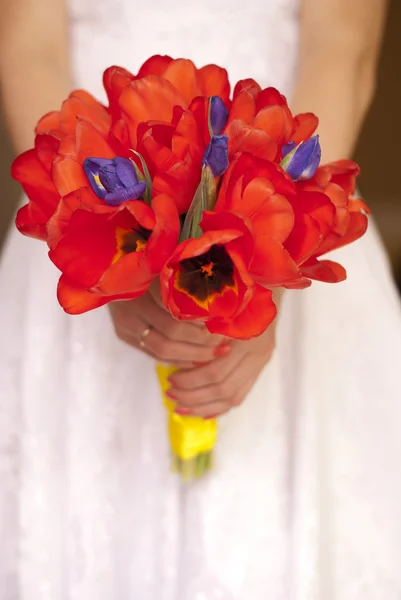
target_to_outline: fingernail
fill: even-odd
[[[204,366],[208,364],[208,362],[195,362],[194,360],[193,364],[194,366],[199,367]]]
[[[168,390],[165,392],[168,397],[174,400],[177,400],[176,396],[169,390]]]
[[[221,357],[226,356],[232,351],[232,347],[230,345],[226,344],[218,346],[217,346],[214,351],[214,355],[217,357]]]
[[[170,384],[174,386],[175,384],[175,382],[172,376],[169,376],[167,379],[167,380]]]
[[[191,414],[191,410],[186,408],[178,407],[176,407],[174,411],[175,413],[179,415],[186,416]]]
[[[212,414],[214,415],[210,415],[204,416],[204,420],[209,420],[214,419],[219,415],[217,414]]]

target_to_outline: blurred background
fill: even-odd
[[[401,0],[391,0],[379,70],[376,97],[365,123],[355,154],[355,160],[361,165],[362,173],[359,184],[365,198],[372,210],[380,229],[391,259],[396,279],[401,291],[401,120],[400,116],[401,98],[400,56],[401,52]],[[4,123],[0,122],[0,247],[13,216],[19,195],[19,188],[11,179],[9,175],[12,153],[5,131]]]

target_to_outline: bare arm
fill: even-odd
[[[16,151],[21,152],[33,145],[33,129],[39,118],[47,112],[59,108],[62,101],[69,93],[71,86],[68,61],[67,22],[65,0],[0,0],[1,17],[0,24],[0,76],[2,96],[5,113],[5,119]]]
[[[292,101],[293,112],[304,112],[311,111],[317,114],[320,120],[319,132],[321,136],[324,162],[351,156],[364,118],[374,94],[377,65],[386,16],[387,0],[301,0],[301,40],[298,78]]]

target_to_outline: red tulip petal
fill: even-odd
[[[272,322],[276,316],[277,310],[272,299],[272,292],[257,285],[251,299],[242,312],[234,318],[225,320],[221,319],[212,319],[206,322],[206,326],[210,332],[238,339],[248,339],[262,334]]]
[[[347,208],[341,207],[337,208],[333,225],[332,232],[339,235],[343,237],[347,232],[349,227],[350,221],[350,214]]]
[[[49,252],[49,256],[56,266],[72,280],[81,287],[90,288],[94,286],[106,270],[112,263],[117,251],[114,225],[110,223],[109,214],[95,214],[86,210],[76,210],[71,217],[67,232],[54,249]],[[130,221],[126,228],[130,228]]]
[[[180,320],[196,320],[198,319],[203,320],[209,316],[209,312],[206,305],[202,305],[195,301],[194,297],[191,296],[175,286],[174,290],[170,290],[171,298],[166,305],[175,317]],[[178,279],[178,275],[174,276]],[[172,299],[174,303],[170,303]]]
[[[132,252],[121,257],[114,263],[109,266],[99,280],[93,287],[98,293],[108,296],[115,296],[128,295],[133,298],[142,294],[146,291],[153,280],[155,275],[144,269],[141,264],[142,252]]]
[[[296,280],[301,276],[298,268],[288,252],[283,248],[282,244],[266,236],[257,238],[256,241],[254,257],[250,266],[250,271],[255,280],[266,286],[278,286]]]
[[[274,160],[277,154],[277,143],[269,137],[265,132],[248,125],[243,121],[235,120],[230,123],[225,132],[229,137],[229,153],[231,156],[238,152],[246,152],[250,154],[266,160]]]
[[[148,266],[151,272],[158,274],[166,262],[171,256],[177,245],[180,231],[180,223],[177,209],[174,201],[169,197],[165,195],[159,195],[152,198],[152,207],[155,214],[156,222],[149,240],[144,251],[143,260]],[[142,219],[138,219],[142,223]]]
[[[305,277],[301,276],[299,278],[293,281],[285,283],[283,287],[287,289],[305,289],[311,286],[312,282],[311,280]]]
[[[296,202],[294,202],[294,208],[297,212],[298,207],[301,212],[311,215],[319,225],[323,236],[327,235],[333,225],[336,211],[334,206],[327,195],[319,192],[309,191],[300,191],[297,195]]]
[[[118,102],[122,92],[135,78],[133,74],[121,67],[113,66],[107,69],[106,69],[103,75],[103,84],[108,97],[111,116],[115,120],[119,119],[120,115],[120,110]]]
[[[238,81],[234,89],[233,94],[233,98],[235,98],[244,90],[248,91],[255,99],[260,91],[261,93],[261,88],[259,84],[254,80],[250,78]]]
[[[60,197],[55,187],[49,172],[38,158],[36,151],[33,149],[22,154],[15,159],[11,168],[11,173],[12,177],[21,183],[26,193],[31,201],[35,202],[43,215],[47,215],[47,219],[52,215],[56,207]]]
[[[114,208],[106,206],[103,201],[95,195],[89,187],[84,187],[63,197],[58,204],[53,216],[49,220],[47,224],[47,242],[51,250],[57,245],[61,238],[66,232],[72,215],[75,210],[82,209],[91,210],[94,212],[100,212],[109,213],[114,212]]]
[[[60,111],[53,111],[46,114],[41,118],[36,126],[35,131],[36,134],[48,132],[54,130],[60,130]]]
[[[256,104],[257,112],[266,107],[271,106],[287,106],[287,101],[285,97],[276,89],[271,87],[261,90],[256,99]]]
[[[61,157],[67,157],[72,159],[77,160],[77,155],[76,138],[75,134],[67,135],[60,140],[60,144],[59,148],[58,153]]]
[[[172,138],[171,144],[172,150],[176,156],[182,160],[186,159],[188,162],[188,153],[190,154],[192,162],[197,163],[197,167],[200,169],[204,151],[204,143],[201,130],[198,125],[193,114],[189,111],[176,106],[177,119],[176,128]]]
[[[323,238],[319,225],[309,214],[300,214],[296,216],[294,228],[285,242],[285,247],[296,264],[299,265],[303,263],[314,254],[317,252]]]
[[[48,217],[40,208],[36,203],[31,202],[20,208],[17,214],[15,223],[19,231],[25,235],[42,240],[46,240],[46,224]]]
[[[223,289],[218,293],[211,294],[207,300],[208,311],[210,316],[222,318],[226,319],[231,317],[240,310],[242,306],[249,302],[254,287],[254,283],[248,272],[240,251],[231,244],[226,247],[234,266],[233,279],[233,285],[224,285]]]
[[[222,231],[226,229],[243,233],[237,240],[232,240],[230,243],[230,249],[234,243],[236,248],[238,247],[237,243],[241,249],[241,253],[246,265],[249,265],[254,253],[254,241],[252,233],[250,230],[251,223],[242,216],[229,212],[218,212],[204,211],[202,220],[200,226],[203,232]]]
[[[99,132],[90,122],[80,120],[76,126],[76,148],[78,161],[83,164],[86,158],[90,157],[105,158],[113,159],[116,156],[114,152],[103,136]]]
[[[38,187],[44,187],[50,191],[54,190],[49,172],[38,158],[37,154],[35,149],[31,149],[19,155],[14,161],[11,168],[11,176],[22,184],[28,183],[27,184]]]
[[[214,64],[209,64],[198,70],[198,81],[202,91],[202,95],[208,98],[212,96],[218,96],[226,103],[228,103],[230,94],[230,85],[227,71],[224,69]]]
[[[120,97],[119,102],[129,128],[131,145],[135,148],[137,140],[137,130],[138,124],[152,119],[162,121],[170,122],[172,118],[174,105],[186,106],[186,101],[179,92],[170,82],[163,78],[152,75],[133,82],[123,91]]]
[[[351,243],[363,236],[367,229],[368,223],[368,218],[363,213],[350,213],[350,218],[348,230],[344,236],[340,236],[334,233],[329,234],[322,243],[316,256],[320,256],[330,251],[341,247]]]
[[[278,143],[284,143],[290,139],[292,131],[292,118],[289,109],[285,106],[278,106],[274,105],[263,109],[258,112],[253,122],[254,127],[262,129],[267,135]]]
[[[337,207],[346,207],[348,203],[348,197],[346,193],[343,188],[336,184],[329,182],[323,192],[329,197],[333,204]]]
[[[302,273],[307,277],[316,280],[328,283],[337,283],[346,279],[346,271],[341,265],[335,262],[327,260],[322,261],[318,261],[315,259],[309,259],[301,268]]]
[[[357,198],[350,198],[347,207],[350,212],[363,212],[366,214],[370,214],[370,210],[366,203],[361,200],[363,199]]]
[[[35,149],[37,157],[44,166],[49,173],[51,172],[52,164],[56,156],[59,149],[60,144],[60,140],[52,135],[42,133],[37,135],[35,139]]]
[[[146,77],[149,75],[154,75],[163,76],[167,68],[173,60],[171,57],[164,55],[156,55],[149,58],[141,67],[138,73],[137,78],[141,78]]]
[[[93,294],[92,292],[77,286],[69,280],[66,276],[62,275],[59,280],[57,291],[57,297],[60,304],[67,314],[80,314],[99,307],[107,303],[109,299],[105,297]]]
[[[234,98],[229,115],[228,124],[229,124],[235,120],[241,120],[248,124],[251,124],[255,116],[256,112],[255,101],[253,95],[246,88]]]
[[[82,90],[79,90],[72,93],[68,99],[63,104],[60,113],[60,129],[67,134],[71,134],[75,132],[77,117],[90,122],[104,135],[106,136],[111,124],[110,116],[105,107],[94,99],[90,94]]]
[[[242,200],[242,207],[237,208],[251,220],[256,240],[260,236],[269,237],[283,243],[291,232],[294,225],[294,213],[290,203],[285,197],[279,194],[274,194],[274,187],[268,180],[260,178],[256,178],[249,183],[245,189]]]
[[[294,123],[295,127],[294,132],[291,137],[294,142],[298,144],[305,140],[310,138],[314,133],[318,126],[319,122],[318,118],[312,113],[303,113],[298,115],[294,119]]]
[[[171,82],[176,89],[180,92],[185,100],[185,104],[183,106],[189,105],[194,98],[202,95],[201,79],[193,62],[187,59],[178,59],[170,62],[163,74],[163,78]]]
[[[133,154],[130,150],[130,146],[129,131],[127,124],[123,119],[118,119],[113,125],[108,135],[108,141],[111,147],[115,150],[115,154],[123,157],[128,158]]]
[[[60,196],[64,196],[70,193],[88,185],[88,181],[85,174],[82,166],[78,161],[71,158],[65,158],[61,156],[57,156],[53,164],[52,174],[54,183]]]

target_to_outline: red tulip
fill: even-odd
[[[122,67],[112,66],[104,71],[103,81],[109,101],[110,112],[114,120],[121,119],[119,100],[122,93],[130,84],[136,80],[152,76],[162,77],[172,83],[185,101],[184,106],[188,106],[195,97],[202,96],[206,97],[215,96],[221,97],[226,104],[229,102],[230,86],[226,70],[213,64],[197,69],[192,61],[185,59],[173,59],[168,56],[155,55],[148,59],[139,70],[136,76]],[[155,119],[160,118],[155,115]]]
[[[297,183],[297,188],[301,194],[309,193],[322,198],[323,192],[326,196],[326,226],[321,231],[321,241],[318,246],[307,261],[303,263],[301,269],[305,276],[327,282],[338,282],[346,278],[346,273],[342,266],[330,261],[317,261],[318,258],[330,251],[348,244],[360,238],[366,231],[368,223],[367,215],[369,211],[368,207],[360,200],[353,197],[355,186],[356,178],[359,173],[359,166],[351,160],[343,160],[320,167],[313,178],[307,181]],[[330,199],[331,218],[330,219],[327,199]],[[305,211],[309,216],[313,216],[310,211]]]
[[[179,232],[179,222],[178,215],[174,202],[167,196],[161,195],[153,199],[152,208],[142,201],[129,201],[121,205],[117,210],[106,206],[99,207],[95,213],[92,209],[92,200],[85,189],[73,193],[62,200],[56,214],[49,223],[52,246],[49,255],[54,264],[62,271],[58,292],[59,300],[66,312],[77,314],[117,299],[134,298],[144,293],[152,281],[159,273],[167,259],[172,253],[177,244]]]
[[[179,244],[165,265],[160,276],[162,297],[165,305],[177,319],[203,321],[211,332],[242,339],[246,339],[261,334],[275,317],[276,311],[271,292],[254,282],[248,270],[253,255],[254,245],[252,234],[245,221],[230,213],[217,213],[205,212],[201,225],[203,233],[199,238],[187,240]]]
[[[216,206],[216,211],[229,211],[249,221],[254,240],[254,252],[248,269],[255,281],[266,286],[307,287],[311,283],[304,279],[297,265],[285,247],[285,243],[294,228],[294,211],[288,199],[295,195],[295,185],[278,166],[268,161],[264,161],[244,153],[234,162],[225,176]]]
[[[230,148],[232,153],[247,151],[258,157],[270,160],[281,159],[281,147],[291,140],[297,144],[309,138],[315,131],[319,120],[311,113],[301,114],[293,117],[286,100],[276,89],[270,87],[262,90],[254,80],[250,79],[238,82],[234,90],[234,95],[228,125],[226,132],[232,139]]]
[[[13,163],[11,171],[12,177],[20,182],[30,201],[17,212],[16,224],[21,233],[44,240],[46,239],[46,224],[55,210],[60,199],[60,196],[53,182],[52,175],[52,163],[57,153],[60,141],[56,136],[42,133],[37,135],[35,139],[35,147],[17,157]]]
[[[77,152],[75,138],[76,128],[81,129],[90,127],[94,132],[94,137],[104,141],[110,126],[110,117],[106,109],[87,92],[79,90],[72,93],[62,106],[61,110],[49,113],[40,120],[36,128],[35,147],[17,157],[13,164],[11,172],[13,177],[21,183],[30,202],[19,210],[15,224],[22,233],[44,240],[46,236],[46,224],[54,212],[62,195],[87,184],[81,165],[77,163]],[[68,163],[54,168],[54,162],[61,163],[64,157]],[[84,140],[79,138],[80,152],[82,158]]]
[[[152,121],[140,124],[138,128],[138,150],[145,159],[152,179],[152,189],[154,194],[165,193],[174,198],[179,212],[183,213],[188,210],[200,180],[203,154],[206,148],[202,133],[194,116],[190,111],[176,106],[171,123],[156,122]]]
[[[38,123],[35,129],[36,133],[40,133],[52,131],[58,131],[60,137],[74,133],[78,118],[92,123],[101,134],[106,135],[110,128],[111,120],[108,110],[90,94],[83,90],[76,90],[70,94],[68,98],[64,101],[60,110],[46,114]]]

